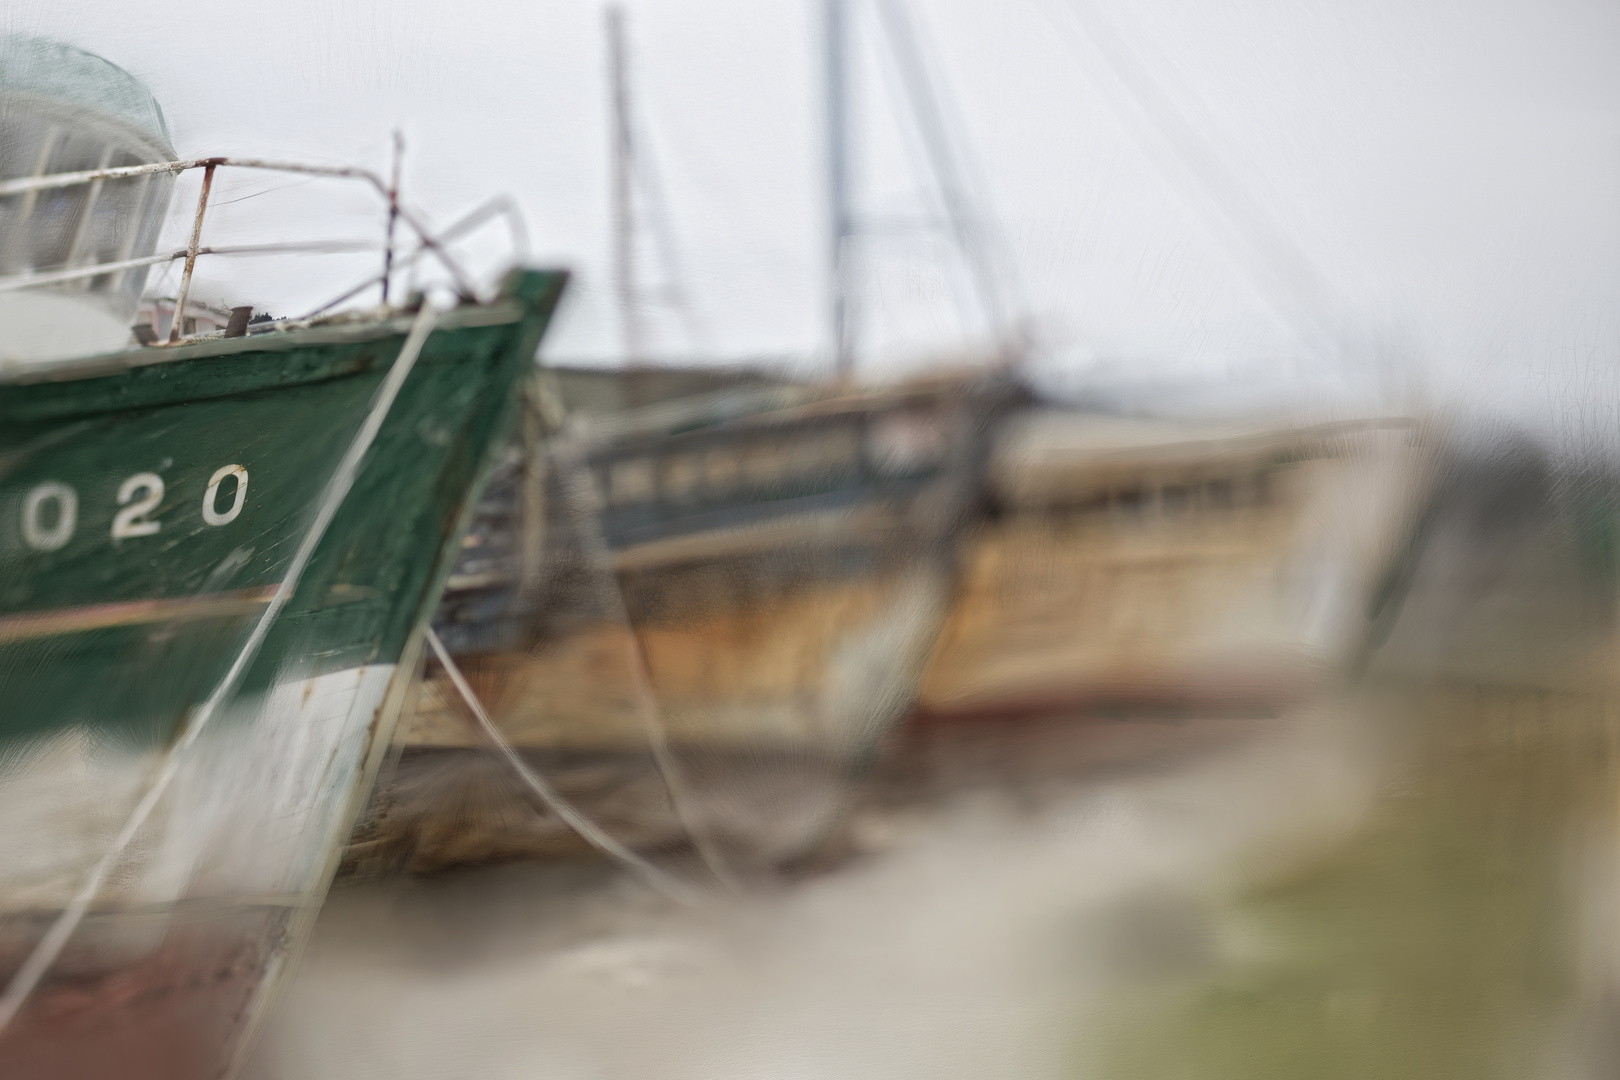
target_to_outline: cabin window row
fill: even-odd
[[[632,458],[606,465],[604,491],[609,504],[620,505],[668,499],[685,499],[699,494],[717,496],[741,489],[768,487],[803,477],[851,472],[860,466],[860,440],[857,432],[848,430],[825,433],[812,438],[764,443],[736,443],[707,450]]]
[[[720,499],[745,490],[768,489],[810,479],[869,474],[881,477],[899,477],[935,468],[943,463],[950,439],[935,417],[900,414],[874,419],[868,423],[794,437],[742,440],[704,450],[654,454],[628,458],[599,467],[598,475],[607,503],[615,506],[698,497]]]
[[[1265,506],[1275,501],[1277,477],[1271,472],[1263,471],[1245,475],[1220,478],[1199,483],[1146,485],[1112,489],[1069,504],[1065,509],[1071,514],[1086,515],[1099,513],[1155,516],[1191,512],[1230,510]]]

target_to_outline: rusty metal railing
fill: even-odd
[[[10,292],[72,281],[180,260],[188,257],[189,249],[183,248],[174,251],[143,257],[60,270],[0,277],[0,292]],[[195,255],[260,255],[290,253],[346,253],[381,250],[381,246],[373,241],[338,239],[334,240],[247,245],[198,247]]]
[[[390,277],[431,254],[450,276],[458,293],[465,298],[477,297],[471,278],[445,245],[498,216],[505,217],[516,255],[522,256],[528,240],[517,205],[507,196],[488,200],[439,233],[432,232],[422,217],[399,200],[397,175],[392,184],[370,170],[358,167],[317,165],[252,158],[212,157],[0,180],[0,198],[19,195],[31,197],[40,192],[166,172],[173,175],[200,168],[204,172],[188,243],[183,249],[153,255],[65,269],[0,277],[0,293],[79,280],[184,259],[184,266],[168,343],[175,344],[183,338],[183,318],[197,258],[204,255],[255,255],[301,252],[347,252],[373,250],[384,251],[384,267],[304,317],[309,319],[380,283],[386,303]],[[219,247],[202,247],[200,240],[216,170],[225,167],[273,171],[359,181],[373,188],[389,207],[389,227],[383,244],[344,239]],[[399,258],[394,253],[394,228],[401,222],[416,235],[417,248]]]
[[[372,286],[387,283],[391,274],[409,268],[427,254],[441,251],[443,246],[473,231],[493,218],[500,217],[506,221],[515,256],[520,257],[527,252],[527,236],[523,219],[515,201],[506,195],[497,195],[477,206],[437,234],[437,248],[432,248],[423,243],[409,253],[395,257],[390,244],[385,259],[385,270],[380,274],[369,275],[301,318],[308,319],[324,313]]]

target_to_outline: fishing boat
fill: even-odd
[[[845,5],[828,0],[826,42],[831,261],[828,272],[834,378],[809,383],[762,376],[701,379],[647,363],[636,222],[663,202],[634,197],[648,175],[634,134],[622,14],[608,11],[616,274],[625,362],[616,393],[574,400],[536,384],[536,430],[550,433],[514,453],[512,478],[485,504],[489,535],[475,534],[458,577],[470,586],[442,608],[439,623],[461,673],[431,664],[398,756],[352,855],[357,866],[418,868],[580,849],[581,837],[510,763],[521,754],[617,838],[640,850],[695,844],[712,867],[773,868],[808,857],[833,830],[853,784],[883,735],[908,713],[955,588],[959,539],[977,507],[990,434],[1023,391],[1006,373],[1006,349],[984,365],[973,348],[959,349],[930,376],[889,385],[858,385],[852,368],[864,321],[854,296],[859,243],[871,239],[853,208]],[[886,40],[904,74],[908,109],[927,132],[931,178],[946,203],[944,238],[962,258],[998,333],[1002,308],[956,156],[948,149],[906,19],[885,8]],[[468,722],[481,709],[509,754],[493,752],[491,733]]]
[[[985,448],[996,414],[1017,390],[1001,379],[965,376],[858,392],[827,387],[733,387],[625,411],[579,415],[536,456],[543,512],[524,511],[521,479],[491,489],[457,575],[467,591],[446,597],[436,624],[503,738],[613,834],[639,850],[678,847],[697,838],[737,869],[772,867],[807,855],[834,825],[856,774],[882,735],[908,712],[953,592],[959,536],[975,505]],[[453,676],[431,665],[372,821],[352,853],[356,863],[424,870],[496,858],[572,852],[582,844],[569,827],[539,806],[475,727]],[[524,589],[525,566],[540,572]]]
[[[1133,408],[1044,402],[1016,376],[1023,341],[987,226],[967,196],[969,175],[901,3],[826,2],[830,336],[838,378],[814,384],[715,385],[697,392],[646,395],[654,370],[638,365],[631,157],[621,45],[615,44],[615,214],[626,359],[616,394],[577,399],[536,389],[536,440],[514,454],[512,480],[488,506],[489,529],[463,557],[465,591],[438,616],[465,677],[431,666],[387,790],[355,859],[418,868],[579,849],[582,844],[468,720],[482,707],[504,741],[632,848],[706,841],[731,861],[778,865],[811,856],[830,835],[863,766],[888,745],[913,765],[925,759],[908,738],[1031,717],[1270,716],[1312,700],[1350,672],[1381,623],[1369,618],[1431,492],[1439,458],[1437,429],[1397,415],[1296,417],[1248,403],[1248,415],[1169,416],[1164,393]],[[976,310],[997,348],[952,375],[887,386],[857,386],[853,375],[872,312],[855,292],[878,230],[856,206],[849,39],[861,15],[882,32],[939,195],[934,224],[961,258]],[[657,769],[662,745],[675,769]]]
[[[986,480],[989,514],[964,552],[961,588],[919,691],[919,720],[941,721],[1052,715],[1269,714],[1298,705],[1347,676],[1387,621],[1391,579],[1434,491],[1444,438],[1438,427],[1400,416],[1303,421],[1274,416],[1189,419],[1045,407],[1026,411],[998,431]]]
[[[513,271],[484,295],[392,185],[367,170],[222,158],[176,160],[158,105],[134,78],[90,53],[36,38],[0,42],[0,201],[5,275],[0,281],[0,845],[0,1074],[9,1077],[217,1077],[234,1069],[294,961],[406,696],[428,621],[491,458],[565,279],[559,272]],[[171,317],[160,340],[143,346],[129,330],[149,267],[173,261],[185,267],[170,313],[185,315],[214,176],[234,169],[288,171],[374,189],[390,212],[384,269],[350,294],[381,287],[380,306],[303,319],[252,322],[240,307],[220,330],[187,336],[189,318]],[[461,295],[452,307],[415,294],[389,302],[389,275],[422,258],[439,258]],[[189,242],[182,251],[155,250],[176,176],[202,174]],[[394,253],[393,226],[417,242]]]

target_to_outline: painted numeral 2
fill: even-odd
[[[150,535],[159,532],[160,522],[145,519],[145,515],[157,508],[164,494],[164,481],[155,473],[141,473],[130,477],[123,482],[118,491],[117,502],[125,507],[115,516],[111,529],[111,537],[116,540]],[[146,492],[144,497],[132,502],[140,491]]]

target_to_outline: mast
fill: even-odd
[[[900,0],[875,0],[875,6],[907,99],[910,115],[922,142],[945,213],[945,230],[966,265],[981,313],[1000,350],[1007,354],[1016,348],[998,275],[1003,271],[995,266],[987,233],[970,190],[961,154],[953,141],[938,87],[931,81],[915,31]]]
[[[1007,261],[998,257],[993,233],[978,202],[969,156],[952,136],[956,118],[930,75],[922,46],[900,0],[865,0],[875,10],[888,57],[898,76],[901,110],[915,131],[925,155],[924,167],[942,205],[942,219],[931,214],[923,223],[903,227],[944,235],[965,270],[971,298],[958,297],[958,314],[965,332],[969,330],[968,310],[975,305],[1004,363],[1013,363],[1022,347],[1021,313],[1025,307]],[[893,235],[894,227],[862,220],[854,208],[854,136],[850,127],[852,104],[851,20],[862,0],[823,0],[824,32],[825,151],[828,190],[830,334],[837,374],[845,378],[851,373],[860,336],[860,296],[852,273],[866,233],[877,230]]]
[[[829,284],[831,342],[837,376],[844,378],[850,374],[853,364],[853,352],[849,321],[849,292],[846,260],[853,223],[850,208],[850,173],[848,123],[847,13],[845,0],[824,0],[825,157],[827,161],[830,235]]]
[[[604,12],[608,51],[612,122],[611,181],[614,271],[624,359],[629,367],[639,366],[644,359],[645,346],[636,262],[636,229],[634,187],[635,158],[631,122],[623,8],[611,3]]]

